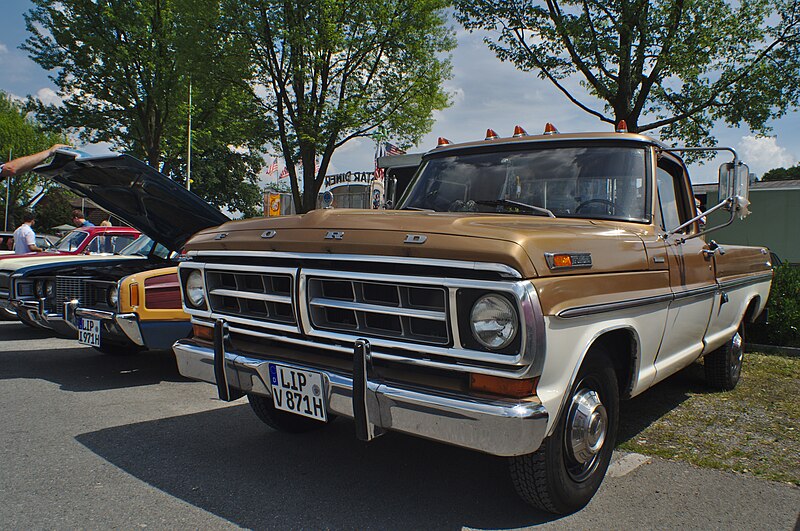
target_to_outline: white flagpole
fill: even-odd
[[[8,231],[8,225],[7,227],[8,219],[9,205],[10,195],[11,175],[6,180],[6,197],[5,208],[4,227],[4,231]],[[11,161],[12,154],[12,150],[10,147],[8,161]]]
[[[192,99],[192,90],[191,77],[189,80],[188,107],[188,139],[187,162],[187,172],[186,189],[189,190],[191,189],[191,135]]]

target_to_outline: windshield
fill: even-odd
[[[505,213],[647,221],[647,208],[646,149],[638,148],[593,146],[589,147],[551,147],[521,151],[459,154],[429,159],[422,167],[406,198],[401,202],[400,209]]]
[[[161,244],[157,244],[150,238],[142,235],[136,240],[125,248],[121,250],[119,254],[129,256],[141,256],[148,257],[155,244],[155,250],[153,254],[158,257],[166,260],[171,254],[169,250]]]
[[[53,248],[55,251],[73,252],[78,250],[83,241],[88,237],[88,233],[78,230],[74,230],[66,235],[57,242]]]

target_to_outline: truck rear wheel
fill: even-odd
[[[704,357],[704,367],[706,383],[711,388],[722,391],[727,391],[735,388],[740,378],[743,364],[744,344],[744,327],[742,323],[734,336],[725,344]]]
[[[544,440],[540,448],[534,453],[511,458],[509,463],[512,480],[518,493],[524,501],[538,508],[557,514],[567,514],[579,510],[591,500],[602,482],[609,464],[615,443],[618,420],[619,389],[613,363],[604,349],[597,346],[591,356],[582,366],[563,411],[552,434]]]
[[[251,407],[260,420],[275,430],[290,433],[301,433],[320,429],[331,423],[336,417],[329,413],[327,422],[323,422],[299,415],[283,411],[277,410],[274,406],[272,398],[253,394],[246,394]]]

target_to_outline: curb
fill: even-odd
[[[779,355],[794,357],[800,357],[800,348],[769,345],[757,344],[746,344],[745,351],[748,352],[757,352],[766,354]]]

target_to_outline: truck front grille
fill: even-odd
[[[449,341],[447,321],[447,293],[444,288],[423,286],[371,282],[349,279],[310,277],[307,281],[306,291],[311,325],[317,329],[376,337],[396,339],[429,344],[446,345]]]
[[[219,271],[211,270],[206,272],[206,282],[212,311],[219,314],[286,324],[295,324],[296,320],[292,298],[293,280],[292,275],[273,273],[256,273],[232,271]]]

